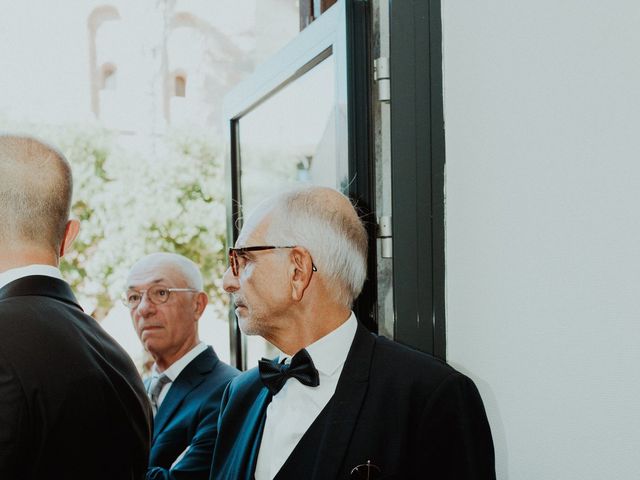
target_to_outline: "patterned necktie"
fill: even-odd
[[[301,383],[308,386],[315,387],[319,385],[319,375],[308,352],[304,348],[291,358],[291,364],[277,363],[271,360],[265,359],[259,360],[259,370],[262,382],[268,388],[272,395],[276,395],[282,388],[289,378],[295,378]]]
[[[158,400],[160,393],[165,385],[171,381],[167,375],[163,374],[151,380],[149,391],[149,396],[150,398],[154,416],[156,414],[158,407]]]

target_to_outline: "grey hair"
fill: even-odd
[[[319,272],[327,279],[327,285],[334,286],[335,299],[339,303],[349,307],[360,293],[366,279],[367,261],[367,233],[355,209],[347,197],[334,190],[321,187],[305,187],[286,192],[266,201],[260,210],[264,211],[268,209],[270,220],[265,237],[267,243],[281,246],[286,245],[297,245],[306,248]]]
[[[166,252],[158,252],[147,255],[136,262],[130,271],[130,275],[137,268],[148,264],[165,265],[170,265],[178,270],[189,287],[201,291],[203,290],[203,279],[199,268],[196,263],[186,257],[179,254]]]

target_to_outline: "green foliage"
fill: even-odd
[[[120,146],[115,136],[97,128],[68,128],[49,132],[42,136],[60,148],[72,165],[74,177],[74,197],[71,214],[82,221],[80,233],[71,250],[62,260],[61,269],[83,303],[99,319],[106,315],[121,294],[130,267],[141,257],[149,253],[160,251],[179,253],[191,259],[200,266],[211,305],[223,319],[226,314],[226,296],[221,288],[222,275],[226,267],[225,248],[225,218],[223,168],[220,148],[204,133],[174,132],[134,149]],[[139,151],[155,151],[153,158]]]

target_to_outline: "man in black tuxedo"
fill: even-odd
[[[276,196],[263,202],[245,223],[234,248],[229,251],[230,267],[224,275],[224,289],[231,293],[240,327],[247,334],[260,335],[281,350],[277,361],[261,361],[259,367],[244,373],[231,382],[223,400],[211,478],[217,480],[360,479],[429,479],[440,480],[495,479],[493,442],[481,398],[472,381],[441,361],[370,333],[358,323],[350,307],[362,288],[366,274],[367,240],[366,231],[347,197],[329,188],[310,187]]]
[[[84,313],[58,269],[59,259],[69,247],[78,232],[79,222],[68,219],[72,193],[72,180],[70,167],[62,155],[51,147],[33,138],[0,134],[0,478],[5,479],[141,479],[146,471],[151,433],[151,409],[139,376],[130,358],[94,319]]]
[[[124,302],[129,309],[135,329],[144,347],[155,358],[151,377],[146,383],[155,415],[154,430],[147,480],[208,479],[217,432],[217,422],[222,394],[229,381],[240,372],[219,360],[212,348],[199,340],[198,322],[208,302],[207,294],[203,290],[202,276],[195,263],[181,255],[169,253],[155,253],[142,258],[133,267],[128,278]]]

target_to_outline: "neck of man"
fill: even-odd
[[[157,372],[163,372],[194,348],[200,342],[199,338],[195,336],[178,348],[168,354],[154,356]]]
[[[28,245],[16,246],[6,246],[0,246],[0,273],[12,269],[37,264],[58,267],[59,263],[59,259],[51,249],[35,246]]]
[[[322,303],[314,302],[312,304],[302,305],[289,317],[285,327],[277,331],[272,338],[266,339],[288,355],[292,356],[302,349],[314,343],[344,324],[349,318],[351,314],[351,309],[345,306],[331,302]]]

